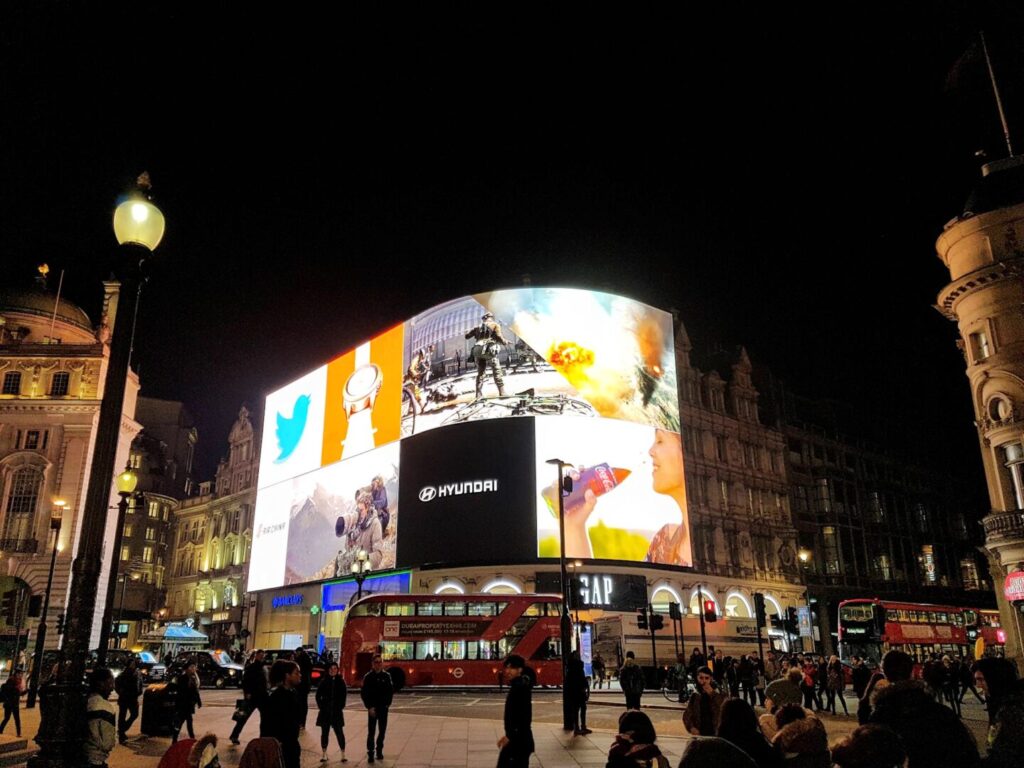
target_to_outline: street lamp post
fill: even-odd
[[[579,613],[579,604],[581,601],[578,589],[579,585],[578,574],[583,565],[582,561],[577,559],[572,563],[567,564],[567,569],[572,570],[573,576],[570,580],[570,588],[568,594],[570,602],[569,609],[573,612],[576,648],[582,653],[581,644],[581,635]]]
[[[128,580],[136,581],[141,577],[138,572],[131,570],[126,570],[121,579],[122,583],[122,592],[116,621],[115,642],[115,647],[120,647],[121,633],[120,629],[123,616],[123,610]]]
[[[30,679],[28,696],[26,704],[27,708],[35,708],[38,686],[46,635],[49,603],[62,523],[63,512],[66,502],[61,499],[55,499],[53,503],[54,507],[51,513],[50,526],[54,538],[51,554],[51,558],[40,623],[36,637],[36,643]]]
[[[121,560],[121,550],[126,513],[131,499],[137,487],[138,477],[129,463],[117,477],[115,483],[120,500],[117,505],[117,520],[113,543],[113,553],[104,604],[103,618],[100,629],[97,666],[105,666],[107,647],[108,649],[113,607]],[[122,590],[122,605],[125,591]]]
[[[357,593],[356,600],[361,599],[362,593],[362,585],[372,571],[372,567],[369,558],[368,553],[364,550],[359,550],[356,556],[356,561],[351,564],[351,572],[357,584]]]
[[[82,685],[96,607],[96,586],[99,581],[112,478],[114,473],[132,342],[132,328],[141,280],[141,266],[161,241],[164,230],[164,215],[148,200],[149,178],[145,173],[139,177],[137,190],[120,201],[114,212],[113,225],[119,245],[116,274],[120,281],[120,293],[110,300],[115,306],[106,371],[87,490],[78,533],[78,543],[72,568],[65,635],[63,641],[64,658],[59,668],[58,681],[43,688],[46,701],[36,739],[41,751],[29,760],[29,768],[63,768],[79,764],[81,759],[87,694]]]
[[[810,604],[810,598],[806,572],[811,558],[811,551],[805,548],[800,548],[797,556],[800,563],[799,569],[800,573],[801,583],[805,590],[805,597],[809,618],[811,613]],[[812,636],[811,640],[812,644],[812,651],[814,648],[814,642]],[[803,647],[803,641],[801,637],[801,647]],[[799,635],[799,627],[798,629],[798,637]]]
[[[570,594],[566,560],[564,509],[565,484],[572,480],[564,477],[564,468],[570,464],[557,458],[546,460],[547,464],[557,466],[558,513],[559,527],[559,540],[560,584],[563,597],[560,627],[560,635],[562,671],[563,728],[567,731],[575,728],[575,715],[566,684],[568,673],[569,650],[571,643],[571,621],[568,602]]]

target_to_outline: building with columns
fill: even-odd
[[[981,179],[960,213],[947,223],[936,244],[937,254],[949,271],[951,282],[939,292],[936,308],[958,326],[958,345],[964,357],[988,491],[990,512],[984,519],[985,545],[1006,637],[1006,654],[1024,666],[1024,618],[1003,589],[1024,577],[1012,575],[1024,571],[1024,312],[1024,160],[1024,156],[1016,156],[984,165]],[[1010,597],[1020,601],[1024,593],[1009,592]]]
[[[166,608],[168,621],[192,620],[196,628],[207,633],[213,646],[226,648],[241,643],[246,605],[244,599],[252,541],[252,521],[255,501],[259,446],[248,409],[242,406],[229,434],[229,454],[219,464],[213,481],[199,483],[199,495],[184,498],[175,511],[166,578]]]
[[[59,639],[54,629],[54,618],[66,606],[72,558],[77,545],[104,382],[119,289],[118,283],[104,283],[103,319],[95,325],[81,308],[49,291],[42,276],[33,287],[18,289],[5,286],[0,292],[0,542],[2,574],[33,597],[45,593],[53,541],[49,526],[56,499],[64,502],[50,602],[47,647],[56,647]],[[128,460],[130,446],[142,427],[133,418],[140,381],[129,371],[115,465],[120,470]],[[105,595],[113,552],[105,551],[75,554],[102,558],[103,565],[96,594]],[[117,514],[108,514],[105,542],[113,540]],[[94,618],[92,643],[98,643],[102,606]],[[14,626],[6,616],[0,630],[13,640]],[[40,620],[31,617],[24,626],[34,637]],[[119,501],[111,479],[111,508]]]

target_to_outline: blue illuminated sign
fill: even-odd
[[[364,582],[362,589],[363,595],[374,594],[409,594],[411,585],[411,571],[400,572],[368,577]],[[344,610],[356,595],[359,587],[352,578],[340,581],[325,583],[322,588],[321,608],[324,612]]]
[[[303,595],[300,593],[290,595],[277,597],[272,598],[272,608],[276,609],[281,607],[298,606],[303,604]]]

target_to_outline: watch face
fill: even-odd
[[[371,363],[356,369],[349,377],[345,384],[343,391],[343,398],[346,403],[358,403],[374,396],[379,390],[382,383],[381,369],[378,365]]]

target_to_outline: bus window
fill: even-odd
[[[950,623],[949,617],[946,612],[938,612],[934,615],[936,615],[936,619],[937,623],[944,624]]]
[[[545,603],[532,603],[524,612],[523,616],[545,616]]]
[[[381,616],[382,614],[383,604],[374,602],[369,603],[362,603],[352,608],[350,615],[354,617],[377,616]]]
[[[496,615],[495,604],[487,602],[471,602],[467,604],[468,611],[468,615],[473,616],[492,616]]]
[[[975,611],[966,608],[963,612],[963,618],[964,622],[968,625],[977,625],[977,615]]]
[[[415,648],[415,660],[431,660],[435,658],[436,653],[436,659],[440,659],[441,643],[436,640],[416,641]]]
[[[505,610],[509,606],[509,602],[499,602],[496,606],[496,613],[499,614]]]
[[[385,661],[389,661],[408,660],[412,659],[414,650],[412,642],[385,641],[381,644],[382,652],[382,656]]]
[[[891,608],[886,611],[886,621],[895,623],[900,621],[900,612]]]
[[[873,620],[873,608],[871,604],[853,604],[851,605],[844,605],[840,610],[840,620],[846,622],[869,622]]]
[[[547,616],[560,617],[562,612],[562,605],[560,601],[556,603],[547,603]]]
[[[487,641],[478,641],[475,640],[466,642],[466,658],[472,660],[489,660],[498,659],[496,643]]]
[[[959,613],[951,614],[951,619],[953,624],[958,627],[964,627],[964,614],[957,612]]]
[[[449,616],[465,616],[467,607],[466,603],[462,602],[448,602],[443,604],[444,606],[444,615]]]
[[[929,611],[927,614],[927,622],[933,624],[938,623],[937,613],[933,611]]]
[[[385,609],[384,616],[411,616],[415,615],[415,603],[395,603],[389,602],[384,604]]]
[[[460,640],[444,641],[442,654],[444,659],[458,660],[462,660],[466,658],[466,641]]]
[[[443,604],[439,602],[425,602],[427,601],[418,603],[417,608],[417,615],[422,616],[438,616],[442,615],[443,608]]]

